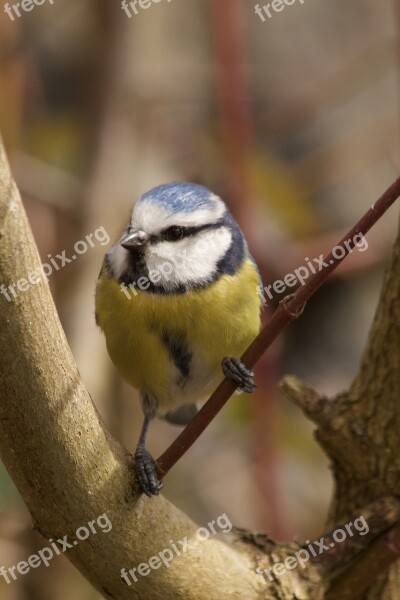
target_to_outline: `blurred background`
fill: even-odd
[[[400,12],[394,0],[312,0],[298,1],[262,21],[250,0],[163,0],[128,16],[117,0],[47,1],[13,20],[0,8],[0,127],[43,262],[63,252],[71,256],[75,243],[102,226],[113,240],[120,233],[138,196],[153,186],[173,180],[187,180],[205,184],[225,199],[244,231],[266,286],[331,248],[395,178],[399,170],[399,98]],[[367,252],[355,251],[310,302],[301,319],[287,330],[256,368],[257,392],[250,397],[235,396],[165,481],[165,495],[201,525],[225,512],[236,526],[265,531],[278,540],[316,538],[323,526],[333,488],[328,464],[314,439],[312,425],[276,391],[283,374],[294,373],[331,398],[349,385],[356,372],[379,295],[382,274],[396,233],[396,207],[370,232]],[[107,247],[98,242],[77,260],[52,274],[50,283],[57,308],[83,378],[100,413],[115,437],[133,452],[142,418],[136,392],[121,381],[106,353],[105,342],[93,320],[94,286]],[[9,586],[0,578],[1,600],[99,600],[99,596],[63,556],[56,558],[49,568],[39,567]],[[0,565],[13,566],[46,544],[31,528],[29,513],[0,463]],[[148,445],[154,455],[159,456],[180,430],[160,421],[152,426]],[[265,306],[262,319],[266,320],[281,298],[276,297]]]

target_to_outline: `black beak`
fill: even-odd
[[[148,243],[149,237],[145,232],[139,230],[139,231],[130,232],[122,239],[120,243],[122,247],[128,250],[137,248],[145,245]]]

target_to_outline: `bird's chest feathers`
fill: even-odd
[[[98,311],[102,316],[99,323],[106,336],[108,350],[115,365],[127,381],[140,389],[155,394],[162,407],[164,397],[166,405],[188,403],[203,399],[205,395],[212,391],[222,376],[220,365],[223,357],[227,355],[240,355],[257,332],[259,324],[259,301],[256,291],[257,277],[250,275],[250,282],[242,277],[233,278],[224,276],[206,288],[198,290],[192,290],[182,294],[166,294],[132,293],[129,298],[122,292],[119,283],[107,277],[99,281],[96,296]]]
[[[215,360],[209,354],[210,337],[220,338],[213,327],[205,330],[207,315],[206,307],[190,299],[191,291],[184,295],[174,296],[145,295],[119,298],[120,306],[119,311],[113,310],[112,322],[104,325],[109,353],[116,366],[127,381],[139,388],[157,395],[159,402],[166,395],[176,396],[177,404],[183,404],[182,396],[188,396],[188,404],[205,395],[203,389],[213,385]]]

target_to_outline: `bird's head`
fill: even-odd
[[[142,195],[134,206],[129,225],[107,256],[108,267],[117,279],[128,284],[142,277],[148,277],[151,283],[148,290],[169,292],[186,290],[192,287],[201,287],[211,282],[223,273],[233,274],[244,257],[244,240],[239,228],[222,200],[203,186],[189,183],[170,183],[155,188]]]

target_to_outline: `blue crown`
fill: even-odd
[[[155,201],[166,207],[172,214],[182,212],[190,212],[198,210],[212,208],[216,203],[216,198],[209,189],[203,186],[198,184],[177,182],[173,182],[153,188],[141,196],[138,202]]]

